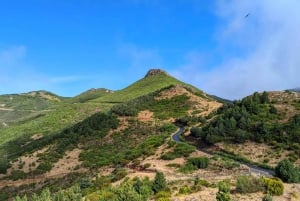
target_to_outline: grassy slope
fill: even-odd
[[[59,106],[63,99],[63,98],[51,93],[44,91],[39,91],[35,92],[31,92],[24,94],[20,94],[0,95],[0,128],[7,127],[7,126],[19,124],[39,117],[49,112]]]
[[[125,102],[131,100],[140,96],[146,95],[150,93],[169,86],[172,85],[183,85],[187,86],[193,90],[196,91],[200,92],[199,90],[172,77],[162,73],[162,74],[155,75],[144,78],[139,80],[126,88],[116,92],[108,94],[105,96],[92,100],[94,102],[101,102],[99,103],[107,102],[116,103]]]
[[[37,104],[37,101],[32,101],[36,99],[40,100],[41,97],[19,95],[15,95],[14,99],[16,107],[32,109],[37,106],[41,109],[52,109],[40,116],[28,116],[27,122],[22,116],[22,121],[14,125],[15,126],[0,129],[0,146],[4,143],[24,135],[30,136],[36,134],[47,134],[56,132],[77,122],[83,119],[96,111],[108,111],[114,103],[127,101],[143,95],[145,95],[171,85],[184,85],[199,93],[203,93],[197,89],[178,80],[172,77],[162,73],[157,75],[151,76],[141,79],[124,89],[113,93],[108,93],[103,89],[90,90],[70,99],[65,100],[60,98],[61,102],[54,102],[55,104],[45,107],[40,106],[44,102]],[[29,104],[24,98],[28,96]],[[9,100],[9,96],[5,96],[5,99]],[[18,115],[15,110],[13,114]],[[3,103],[8,105],[8,102],[3,102]]]
[[[111,105],[87,103],[74,104],[62,103],[57,108],[41,117],[27,121],[21,124],[16,125],[6,128],[2,128],[0,131],[0,147],[6,142],[8,141],[24,135],[29,136],[36,134],[41,134],[43,135],[51,133],[56,132],[77,122],[85,118],[95,112],[100,110],[105,111],[109,109]]]
[[[69,101],[73,103],[79,102],[80,103],[87,102],[87,101],[102,97],[103,96],[107,95],[107,94],[111,91],[103,88],[99,88],[101,89],[91,89],[80,94],[70,99]]]

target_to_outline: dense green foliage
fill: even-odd
[[[180,167],[179,171],[185,173],[189,173],[198,169],[204,169],[208,167],[209,163],[209,158],[205,157],[195,157],[191,158],[188,158],[185,164],[181,167]]]
[[[167,185],[167,183],[163,173],[161,172],[157,172],[154,179],[152,187],[152,189],[155,193],[159,193],[158,192],[166,189]]]
[[[191,128],[191,135],[211,144],[222,141],[229,141],[237,143],[241,143],[250,140],[258,142],[274,142],[281,143],[285,145],[292,145],[291,148],[293,148],[296,153],[299,154],[300,135],[300,115],[296,115],[290,119],[285,123],[278,123],[283,118],[282,114],[279,114],[273,104],[269,102],[267,93],[255,93],[251,96],[245,98],[240,101],[236,101],[225,105],[217,111],[218,116],[201,128]]]
[[[296,167],[295,166],[290,160],[286,159],[280,161],[277,166],[276,165],[275,172],[276,176],[280,178],[285,182],[292,183],[296,183],[300,182],[300,169]]]
[[[80,159],[83,160],[83,165],[90,168],[94,168],[101,167],[107,165],[119,165],[123,166],[130,162],[130,161],[142,156],[148,156],[155,153],[156,148],[163,144],[165,140],[169,135],[169,133],[161,132],[159,127],[152,127],[140,122],[133,121],[129,127],[120,133],[113,133],[111,137],[112,142],[108,143],[104,143],[101,139],[97,140],[93,139],[93,142],[85,144],[84,151],[80,154]]]

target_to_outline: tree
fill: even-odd
[[[166,189],[167,185],[166,180],[163,173],[161,172],[157,172],[155,176],[155,178],[152,186],[152,190],[156,193],[162,190]]]
[[[300,181],[300,173],[299,171],[290,160],[286,159],[285,159],[281,161],[280,161],[276,167],[275,168],[275,175],[280,178],[285,182],[292,183],[296,183]]]
[[[198,127],[192,127],[190,130],[191,136],[196,137],[201,137],[202,139],[202,129]]]

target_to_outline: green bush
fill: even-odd
[[[218,183],[218,191],[216,195],[216,200],[219,201],[232,201],[231,197],[230,196],[230,185],[228,181],[222,181]]]
[[[265,195],[262,199],[262,201],[273,201],[273,199],[272,195],[266,194],[268,195]]]
[[[181,167],[180,167],[179,171],[183,173],[189,173],[194,171],[198,169],[203,169],[208,167],[209,162],[209,158],[205,157],[195,157],[193,158],[188,158],[186,163]]]
[[[274,178],[262,178],[262,182],[264,185],[268,194],[272,195],[276,195],[278,196],[282,195],[284,191],[284,187],[283,183],[280,179]]]
[[[194,146],[184,143],[177,143],[175,146],[173,151],[171,152],[166,153],[161,156],[161,159],[166,160],[172,160],[176,158],[184,157],[188,157],[191,153],[195,151],[196,148]]]
[[[6,174],[7,169],[11,166],[8,160],[5,160],[0,158],[0,174]]]
[[[205,157],[196,157],[192,158],[188,158],[187,160],[187,164],[188,163],[194,166],[199,169],[203,169],[208,167],[209,163],[209,158]]]
[[[167,183],[163,173],[161,172],[157,172],[155,176],[155,178],[153,182],[152,189],[155,193],[156,193],[160,191],[165,190],[167,186]]]
[[[183,186],[179,188],[179,194],[183,194],[186,195],[191,193],[192,191],[190,187],[186,186]]]
[[[240,176],[237,178],[236,187],[236,191],[240,193],[252,193],[262,191],[264,190],[264,188],[263,184],[260,179],[252,176]]]
[[[275,175],[280,178],[285,182],[290,183],[295,183],[300,182],[300,173],[299,169],[295,167],[293,163],[287,159],[283,159],[285,160],[280,161],[276,167],[275,168]]]
[[[117,168],[112,172],[112,176],[111,181],[114,182],[118,181],[124,178],[127,174],[126,170],[122,168]]]
[[[167,191],[158,191],[160,192],[156,193],[155,198],[156,201],[171,201],[171,192]]]
[[[16,170],[12,171],[10,176],[8,177],[11,179],[15,181],[15,180],[22,179],[26,178],[27,174],[24,172],[20,170]]]

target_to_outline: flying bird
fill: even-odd
[[[244,16],[246,18],[248,18],[250,15],[250,13],[249,13]]]

